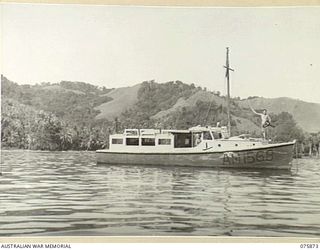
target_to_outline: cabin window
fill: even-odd
[[[177,148],[182,148],[189,147],[193,146],[191,144],[192,139],[191,141],[192,134],[190,133],[178,133],[174,134],[174,147]]]
[[[155,139],[153,138],[142,138],[141,144],[144,146],[155,146]]]
[[[212,140],[212,137],[209,131],[204,131],[203,134],[203,139],[206,140]]]
[[[159,145],[170,145],[171,143],[171,139],[159,139],[158,142]]]
[[[212,132],[214,139],[221,139],[222,138],[222,134],[219,132]]]
[[[112,144],[123,144],[123,139],[118,139],[114,138],[113,140],[112,138]]]
[[[126,145],[131,146],[135,146],[139,145],[139,138],[126,138]]]

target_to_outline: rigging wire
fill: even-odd
[[[209,107],[207,111],[207,113],[204,119],[204,124],[208,123],[207,122],[207,121],[209,114],[210,111],[214,100],[214,95],[212,92],[211,97],[211,99]]]
[[[183,111],[183,107],[180,107],[178,110],[179,114],[178,118],[175,123],[175,128],[178,129],[177,126]]]
[[[207,111],[207,113],[204,120],[206,124],[209,114],[210,110],[212,106],[214,99],[214,94],[212,94],[210,103],[209,107]],[[223,76],[223,80],[222,81],[224,82],[224,86],[225,94],[227,91],[226,87],[227,85],[227,79],[224,74]],[[226,101],[227,95],[227,93],[224,98],[220,96],[223,100],[222,104],[222,109],[223,107],[223,104],[225,104],[224,102]],[[233,82],[236,82],[234,81],[235,79],[235,71],[233,71]],[[230,93],[231,91],[231,85],[230,87]],[[221,111],[222,113],[223,109]]]

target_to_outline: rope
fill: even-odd
[[[204,126],[207,122],[208,116],[213,102],[214,98],[214,94],[211,94],[211,99],[209,107],[206,115],[204,121]]]
[[[181,107],[180,111],[182,112],[179,112],[179,115],[177,121],[176,119],[175,128],[179,129],[177,127],[177,126],[180,119],[181,115],[183,111],[183,107]]]

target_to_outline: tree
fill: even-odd
[[[272,129],[271,132],[272,137],[273,135],[273,140],[278,141],[290,141],[295,139],[299,141],[303,141],[305,137],[302,129],[298,127],[293,117],[290,113],[286,112],[281,112],[280,114],[276,115],[273,116],[273,123],[275,127],[272,132]]]

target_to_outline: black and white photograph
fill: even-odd
[[[0,178],[0,238],[29,237],[161,236],[192,237],[197,236],[235,238],[242,237],[270,237],[280,239],[284,237],[319,239],[320,235],[320,6],[225,7],[221,6],[169,6],[13,3],[1,3],[1,155]]]

